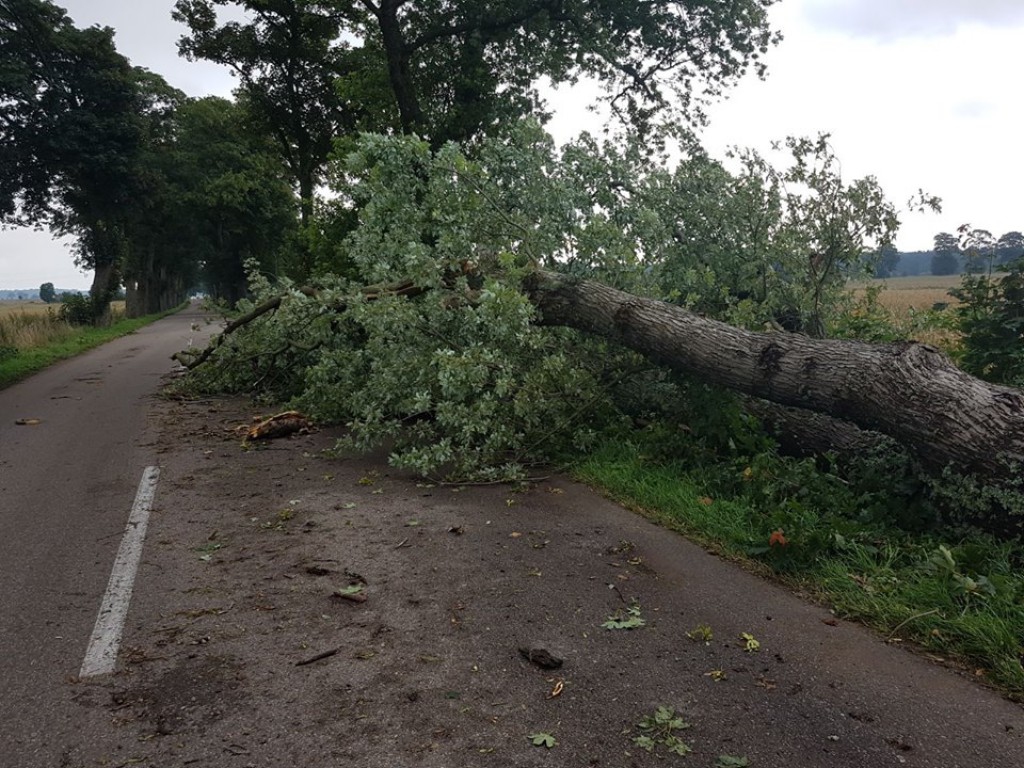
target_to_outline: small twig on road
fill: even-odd
[[[628,606],[632,604],[628,601],[626,599],[619,589],[617,585],[613,583],[609,583],[609,588],[615,592],[624,605]]]
[[[307,659],[301,660],[295,663],[295,666],[302,666],[314,663],[336,655],[341,650],[341,646],[336,648],[322,652]]]

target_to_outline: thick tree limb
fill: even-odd
[[[629,294],[596,282],[539,270],[527,281],[526,290],[545,324],[567,326],[611,338],[671,368],[733,390],[785,405],[828,414],[868,430],[883,432],[909,447],[932,469],[952,465],[986,480],[1011,478],[1014,463],[1024,464],[1024,391],[990,384],[963,373],[935,348],[913,342],[882,345],[850,341],[812,339],[798,334],[750,332],[708,319],[666,303]]]
[[[229,322],[223,331],[212,339],[209,345],[197,356],[190,359],[188,353],[184,352],[175,353],[172,358],[191,370],[205,363],[220,346],[227,336],[262,316],[278,309],[286,296],[282,295],[274,297],[255,307],[249,312]],[[304,288],[299,291],[308,296],[316,295],[313,289]]]
[[[913,342],[880,345],[854,341],[813,339],[799,334],[749,332],[663,302],[635,296],[597,282],[539,269],[525,281],[525,290],[544,324],[567,326],[616,340],[657,362],[686,374],[779,405],[797,409],[796,419],[807,419],[806,412],[825,414],[833,420],[818,419],[810,430],[789,430],[798,438],[830,450],[855,451],[878,442],[872,432],[885,434],[912,450],[925,465],[937,471],[951,465],[984,481],[1015,479],[1018,465],[1024,465],[1024,390],[992,385],[962,372],[934,347]],[[190,369],[205,363],[229,334],[281,306],[284,297],[275,297],[230,323],[206,350],[191,360],[175,356]],[[363,300],[373,301],[387,295],[415,297],[429,290],[407,282],[363,288]],[[784,431],[792,414],[779,409],[771,416]],[[835,427],[846,422],[869,432]],[[333,309],[343,312],[348,304],[340,301]],[[316,296],[316,289],[304,288],[302,294]]]
[[[205,363],[232,333],[261,317],[278,309],[288,294],[284,294],[271,298],[255,307],[247,313],[229,322],[223,331],[212,339],[209,345],[193,358],[183,351],[172,355],[172,359],[176,360],[190,370],[194,369]],[[369,286],[362,289],[363,300],[374,301],[386,296],[399,296],[412,297],[423,293],[426,289],[415,285],[410,280],[383,286]],[[317,289],[310,287],[302,287],[294,289],[306,297],[316,297],[319,293]],[[345,311],[347,302],[342,302],[335,306],[337,312]]]
[[[775,438],[784,454],[801,457],[811,457],[831,453],[835,454],[841,463],[896,444],[892,438],[875,431],[864,430],[849,422],[840,420],[826,414],[785,406],[758,398],[748,397],[743,402],[745,410],[755,416]]]

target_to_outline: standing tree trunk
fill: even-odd
[[[566,326],[612,338],[678,371],[730,389],[784,405],[820,412],[893,437],[915,452],[925,464],[937,470],[951,465],[985,480],[1006,480],[1015,477],[1014,464],[1024,464],[1024,391],[990,384],[962,372],[935,348],[914,342],[879,345],[853,341],[819,340],[796,334],[748,332],[660,301],[638,297],[589,280],[574,278],[539,269],[527,282],[527,292],[545,324]]]
[[[90,290],[90,296],[93,306],[93,324],[97,326],[109,325],[111,320],[110,302],[117,289],[119,280],[115,263],[111,261],[102,261],[95,264],[93,281]]]
[[[382,0],[376,12],[388,69],[389,81],[396,101],[402,132],[410,135],[422,127],[423,114],[416,92],[409,63],[409,55],[398,15],[398,9],[401,4],[398,0]]]

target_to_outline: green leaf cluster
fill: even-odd
[[[624,614],[621,610],[600,625],[604,628],[611,630],[629,630],[644,627],[646,622],[642,615],[640,606],[634,603],[626,609]]]
[[[795,261],[776,266],[781,253],[768,236],[745,253],[739,246],[753,216],[772,218],[779,233],[799,230],[761,181],[732,185],[728,171],[696,150],[672,169],[638,142],[599,142],[587,135],[560,150],[537,124],[526,120],[468,150],[449,143],[436,151],[421,138],[368,135],[336,152],[329,176],[335,194],[323,219],[355,222],[335,247],[347,275],[322,275],[315,291],[298,291],[287,281],[270,282],[253,272],[252,299],[239,305],[244,312],[277,295],[286,296],[276,310],[232,336],[218,353],[218,370],[200,374],[206,388],[259,392],[276,399],[292,399],[316,419],[350,426],[346,446],[364,449],[391,442],[393,462],[421,473],[480,479],[522,476],[529,465],[593,445],[598,434],[630,418],[685,412],[688,423],[707,437],[706,450],[748,451],[765,442],[738,406],[698,385],[665,373],[607,341],[588,341],[571,331],[542,327],[519,282],[535,265],[597,278],[640,294],[666,297],[727,318],[769,318],[793,296],[825,295],[816,275]],[[765,294],[732,300],[750,280],[770,274]],[[855,235],[848,232],[837,265],[853,258]],[[729,212],[710,224],[705,213],[717,207]],[[837,272],[828,278],[828,290],[841,290]],[[845,208],[844,221],[852,227],[856,215]],[[857,232],[875,232],[869,222],[857,225]],[[826,170],[817,175],[839,184]]]
[[[1006,273],[1002,275],[977,275],[965,274],[960,287],[949,292],[961,301],[957,311],[960,329],[963,333],[963,350],[959,363],[968,372],[990,381],[1017,386],[1024,386],[1024,258],[1019,258],[1005,265]]]
[[[658,746],[664,747],[667,752],[681,756],[691,753],[692,749],[678,736],[678,732],[691,728],[690,724],[677,714],[673,708],[663,706],[659,706],[653,713],[644,717],[636,726],[641,734],[633,738],[633,743],[639,747],[649,752],[653,752]]]

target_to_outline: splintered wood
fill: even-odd
[[[248,441],[277,439],[310,429],[312,424],[302,413],[293,410],[284,412],[270,417],[249,428],[245,439]]]

